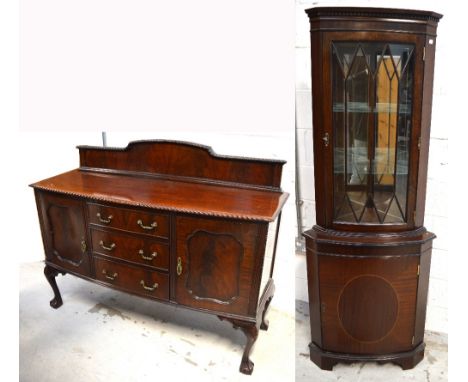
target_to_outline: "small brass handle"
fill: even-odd
[[[87,249],[87,246],[85,240],[82,240],[81,243],[81,249],[82,253],[85,253]]]
[[[137,222],[138,225],[142,228],[146,230],[152,230],[156,228],[157,226],[157,222],[154,222],[149,226],[144,225],[141,219],[140,218]]]
[[[115,280],[117,278],[118,274],[117,272],[113,273],[113,275],[108,275],[106,270],[104,268],[102,271],[102,275],[103,273],[107,279],[111,280]]]
[[[182,273],[182,268],[181,257],[178,257],[177,260],[177,266],[176,268],[177,274],[179,277]]]
[[[102,218],[100,213],[97,213],[96,215],[101,223],[108,224],[110,223],[113,218],[113,215],[109,215],[107,219]]]
[[[158,283],[154,283],[152,287],[146,286],[144,280],[142,280],[141,279],[140,284],[145,290],[153,291],[159,287]]]
[[[104,245],[104,242],[101,240],[99,243],[100,247],[108,251],[112,251],[116,246],[116,245],[117,244],[113,243],[109,246]]]
[[[153,252],[150,256],[145,256],[144,254],[144,250],[140,249],[138,253],[139,253],[139,255],[143,258],[141,259],[148,260],[152,260],[157,257],[158,253],[157,252]]]
[[[327,133],[326,132],[322,138],[323,142],[324,140],[325,147],[328,147],[329,143],[329,134]]]

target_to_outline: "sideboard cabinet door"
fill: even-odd
[[[245,315],[249,313],[250,292],[252,288],[255,261],[260,259],[256,256],[257,242],[262,239],[257,238],[258,226],[255,224],[235,221],[186,217],[178,217],[176,225],[177,238],[175,262],[175,298],[178,303],[193,307],[234,314]],[[255,277],[255,281],[259,281],[259,277]]]
[[[79,200],[59,195],[39,192],[37,194],[38,208],[43,227],[42,231],[47,261],[54,263],[70,271],[86,275],[90,274],[88,250],[88,245],[86,239],[86,229],[84,213],[83,202]]]

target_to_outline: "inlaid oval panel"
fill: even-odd
[[[375,342],[383,339],[394,327],[398,314],[398,299],[395,291],[391,284],[381,277],[374,275],[364,275],[353,279],[345,285],[340,295],[338,302],[338,316],[344,330],[352,337],[356,340],[362,342]]]

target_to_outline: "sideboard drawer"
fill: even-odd
[[[123,233],[112,232],[91,228],[92,247],[93,252],[99,254],[123,259],[131,262],[168,270],[169,264],[169,249],[168,245],[151,239],[143,238],[139,236],[133,236]]]
[[[108,284],[113,285],[125,290],[135,293],[160,299],[169,300],[169,279],[168,275],[160,272],[147,270],[147,269],[121,264],[108,260],[95,257],[94,261],[97,279]]]
[[[162,238],[169,238],[169,222],[168,216],[157,213],[135,210],[126,209],[92,203],[88,203],[88,211],[90,223],[102,226],[120,229],[132,232],[146,234]]]

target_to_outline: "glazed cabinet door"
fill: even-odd
[[[204,219],[188,217],[176,217],[176,255],[173,260],[175,271],[175,299],[178,303],[192,307],[206,309],[216,312],[223,312],[241,315],[247,315],[250,309],[254,279],[258,290],[261,272],[254,274],[255,262],[259,260],[256,251],[259,238],[257,238],[258,226],[252,223],[213,219]]]
[[[41,192],[37,192],[36,196],[42,227],[42,232],[46,257],[47,261],[54,263],[68,270],[85,275],[89,275],[90,271],[88,249],[88,245],[86,239],[86,228],[84,212],[84,206],[82,201],[61,195]]]
[[[322,323],[322,346],[329,351],[356,354],[384,354],[412,349],[415,324],[419,256],[408,256],[381,258],[366,258],[319,255],[319,277],[321,308],[320,314]]]
[[[415,186],[417,182],[418,140],[420,133],[420,89],[423,69],[421,39],[414,35],[378,34],[331,32],[324,36],[323,75],[327,80],[323,103],[325,108],[322,139],[316,143],[326,154],[328,187],[327,214],[328,224],[337,229],[360,225],[375,226],[374,230],[383,230],[386,225],[394,229],[409,229],[414,223],[412,213],[415,207]]]

